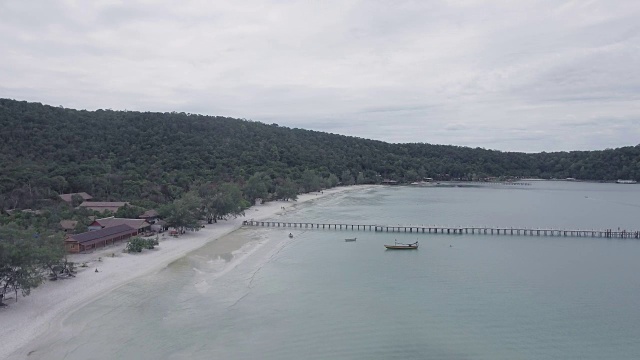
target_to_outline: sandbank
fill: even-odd
[[[91,253],[68,255],[68,259],[78,264],[86,263],[87,267],[79,267],[75,278],[55,281],[48,281],[31,291],[31,295],[23,297],[19,293],[17,303],[14,298],[5,299],[6,307],[0,307],[0,353],[0,358],[6,358],[11,354],[19,356],[18,350],[24,351],[29,342],[45,332],[57,329],[61,321],[74,310],[95,299],[142,276],[157,272],[181,257],[240,228],[244,219],[263,220],[287,211],[295,205],[333,194],[350,190],[360,189],[368,186],[351,186],[328,189],[321,192],[298,195],[298,201],[276,201],[253,206],[245,211],[245,216],[224,220],[208,225],[198,231],[186,233],[177,238],[169,237],[168,233],[159,237],[160,245],[153,250],[145,250],[139,254],[123,253],[125,243],[99,249]],[[221,246],[221,251],[227,251],[225,246]]]

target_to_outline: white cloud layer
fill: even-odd
[[[177,111],[228,116],[393,142],[426,142],[526,152],[599,149],[640,144],[640,1],[574,1],[543,0],[511,1],[490,0],[430,1],[285,1],[128,0],[124,1],[38,0],[22,1],[0,0],[0,96],[82,109],[112,108],[146,111]]]

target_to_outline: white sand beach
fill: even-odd
[[[0,359],[5,358],[28,345],[34,339],[45,332],[57,329],[60,323],[75,309],[139,277],[159,271],[172,262],[197,249],[228,234],[242,226],[242,221],[250,219],[259,220],[272,217],[297,204],[340,192],[361,188],[363,186],[352,186],[325,190],[321,193],[300,194],[297,201],[277,201],[251,207],[245,212],[245,216],[208,225],[196,232],[189,232],[177,238],[166,235],[160,237],[160,245],[153,250],[145,250],[140,254],[131,254],[123,253],[124,243],[100,249],[88,254],[79,254],[69,255],[68,259],[78,264],[86,263],[88,267],[79,267],[75,278],[56,281],[48,281],[32,291],[30,296],[23,297],[19,293],[17,302],[10,298],[5,300],[7,307],[0,307],[0,347]]]

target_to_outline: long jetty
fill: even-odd
[[[431,226],[395,226],[363,224],[319,223],[296,222],[260,221],[248,220],[244,220],[243,225],[248,226],[282,228],[317,229],[385,232],[447,234],[467,234],[529,236],[550,236],[573,237],[618,238],[631,238],[640,239],[640,231],[615,230],[609,229],[600,230],[558,229],[511,228],[501,227],[453,227]]]

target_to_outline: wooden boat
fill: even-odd
[[[352,242],[356,241],[357,238],[347,238],[346,237],[345,242]]]
[[[394,245],[384,245],[386,249],[399,249],[397,250],[406,249],[418,249],[418,241],[417,241],[414,243],[409,244],[399,243],[396,241]]]

